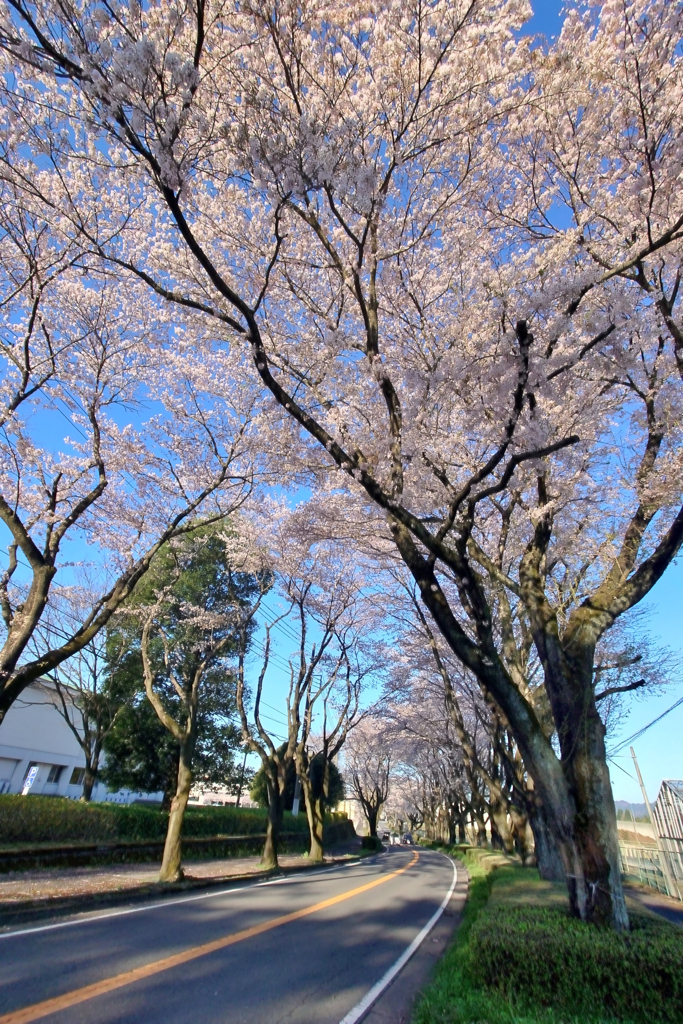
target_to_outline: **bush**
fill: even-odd
[[[183,836],[188,837],[207,837],[219,835],[240,835],[263,834],[266,829],[267,812],[259,808],[237,808],[230,806],[219,807],[190,805],[187,809],[183,827]],[[282,831],[308,833],[308,825],[306,816],[301,814],[295,817],[288,812],[284,812]]]
[[[362,835],[361,845],[363,849],[378,851],[382,850],[382,844],[380,839],[376,836]]]
[[[116,805],[91,804],[63,799],[36,796],[2,795],[0,799],[0,844],[46,842],[64,843],[79,842],[115,842],[119,840],[155,840],[164,836],[164,825],[158,810],[141,806],[123,807]]]
[[[0,844],[33,843],[78,843],[140,841],[162,841],[166,835],[167,814],[154,807],[100,803],[87,803],[52,797],[9,795],[0,795]],[[187,810],[183,832],[184,836],[197,838],[224,835],[248,835],[265,833],[267,812],[257,809],[189,806]],[[306,816],[294,817],[285,812],[283,831],[308,833]]]
[[[475,983],[517,999],[521,1004],[554,1008],[575,1014],[590,1014],[596,1011],[618,1018],[669,1021],[683,1021],[683,936],[666,923],[634,916],[631,933],[623,936],[607,929],[601,930],[571,918],[564,911],[537,907],[500,907],[486,909],[474,924],[469,938],[468,967],[470,976]]]
[[[624,935],[586,925],[568,916],[568,910],[540,905],[547,899],[547,883],[541,883],[535,870],[514,866],[499,855],[481,849],[450,849],[467,867],[470,874],[469,894],[455,942],[444,955],[414,1014],[414,1024],[579,1024],[622,1021],[645,1024],[683,1022],[683,933],[669,922],[632,914],[632,932]],[[504,890],[514,891],[516,903],[526,889],[529,904],[506,905]]]

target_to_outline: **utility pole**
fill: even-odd
[[[670,873],[666,853],[662,848],[647,794],[637,760],[635,752],[633,747],[630,747],[631,752],[641,790],[644,800],[647,812],[652,828],[660,863],[664,877],[667,893],[670,897],[681,900],[681,897]]]
[[[301,790],[301,782],[299,777],[297,774],[295,785],[292,812],[293,816],[298,816],[300,808]]]

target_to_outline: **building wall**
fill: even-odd
[[[38,771],[30,790],[31,795],[61,796],[76,799],[82,796],[82,784],[77,783],[78,769],[83,770],[85,765],[83,752],[72,731],[53,703],[54,696],[49,687],[37,683],[31,685],[9,710],[0,728],[0,793],[21,793],[25,779],[32,765],[38,765]],[[142,794],[124,790],[112,794],[103,784],[97,783],[93,791],[93,800],[127,803],[140,798],[161,798],[161,794]]]
[[[338,805],[336,809],[347,814],[348,818],[352,821],[357,834],[361,836],[368,834],[368,826],[359,801],[354,798],[342,800]]]

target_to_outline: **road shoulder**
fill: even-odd
[[[415,1004],[430,980],[436,965],[450,943],[459,925],[468,893],[469,877],[463,865],[457,862],[457,882],[450,900],[439,920],[403,969],[360,1020],[365,1024],[409,1024]]]

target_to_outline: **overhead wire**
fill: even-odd
[[[613,757],[626,747],[636,741],[653,726],[659,722],[677,708],[683,704],[683,697],[681,697],[670,707],[660,715],[645,726],[633,734],[623,741],[617,746],[607,753],[609,758]]]

